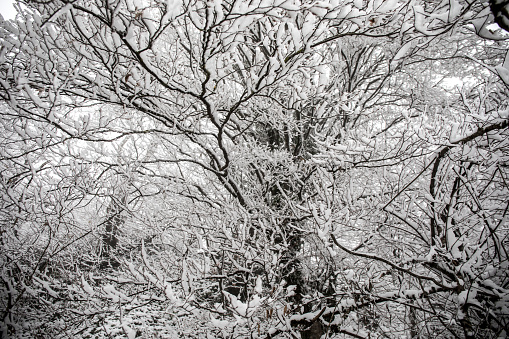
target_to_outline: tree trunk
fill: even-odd
[[[114,266],[118,266],[118,263],[113,256],[114,251],[117,249],[119,232],[122,226],[125,222],[126,217],[122,213],[125,208],[125,204],[127,200],[127,196],[123,195],[120,201],[116,198],[112,197],[106,213],[107,218],[104,223],[105,227],[105,230],[102,236],[102,247],[101,256],[103,260],[100,267]]]
[[[409,334],[409,338],[412,339],[418,338],[418,332],[417,317],[415,308],[411,306],[409,306],[408,320],[410,329]]]

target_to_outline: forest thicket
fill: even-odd
[[[490,338],[501,338],[509,335],[509,128],[509,6],[502,0],[116,0],[19,0],[16,20],[0,20],[0,319],[2,338]]]

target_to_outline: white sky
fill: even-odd
[[[6,20],[9,19],[14,19],[15,14],[15,10],[13,6],[13,4],[14,0],[0,0],[0,13]]]

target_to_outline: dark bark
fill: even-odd
[[[114,251],[116,250],[119,242],[119,233],[126,220],[126,217],[123,213],[127,199],[125,195],[119,200],[114,197],[112,197],[106,213],[107,214],[107,218],[104,223],[105,230],[102,236],[102,240],[103,246],[101,254],[103,261],[101,264],[101,268],[112,267],[117,267],[119,264],[113,256]]]
[[[506,1],[508,0],[490,0],[490,6],[492,13],[493,13],[495,22],[503,29],[509,32],[509,2]]]

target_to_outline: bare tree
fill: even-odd
[[[339,336],[501,336],[506,330],[505,300],[506,184],[507,84],[506,33],[492,29],[489,4],[464,1],[344,1],[330,2],[258,1],[25,1],[17,21],[1,22],[0,93],[6,114],[2,116],[2,184],[7,194],[3,197],[2,244],[8,253],[23,243],[18,232],[41,240],[18,250],[34,252],[26,263],[20,251],[1,258],[12,265],[3,272],[5,335],[20,331],[15,314],[30,316],[26,306],[42,294],[59,307],[45,303],[48,314],[76,322],[67,330],[70,336],[92,335],[93,328],[136,336],[128,318],[142,307],[173,309],[186,320],[166,319],[180,336],[190,336],[192,332],[234,337],[284,335],[307,338]],[[103,256],[115,262],[114,271],[92,266],[100,244]],[[67,264],[55,275],[56,259]],[[118,329],[109,329],[109,321],[117,316]],[[57,333],[63,326],[46,327]]]

